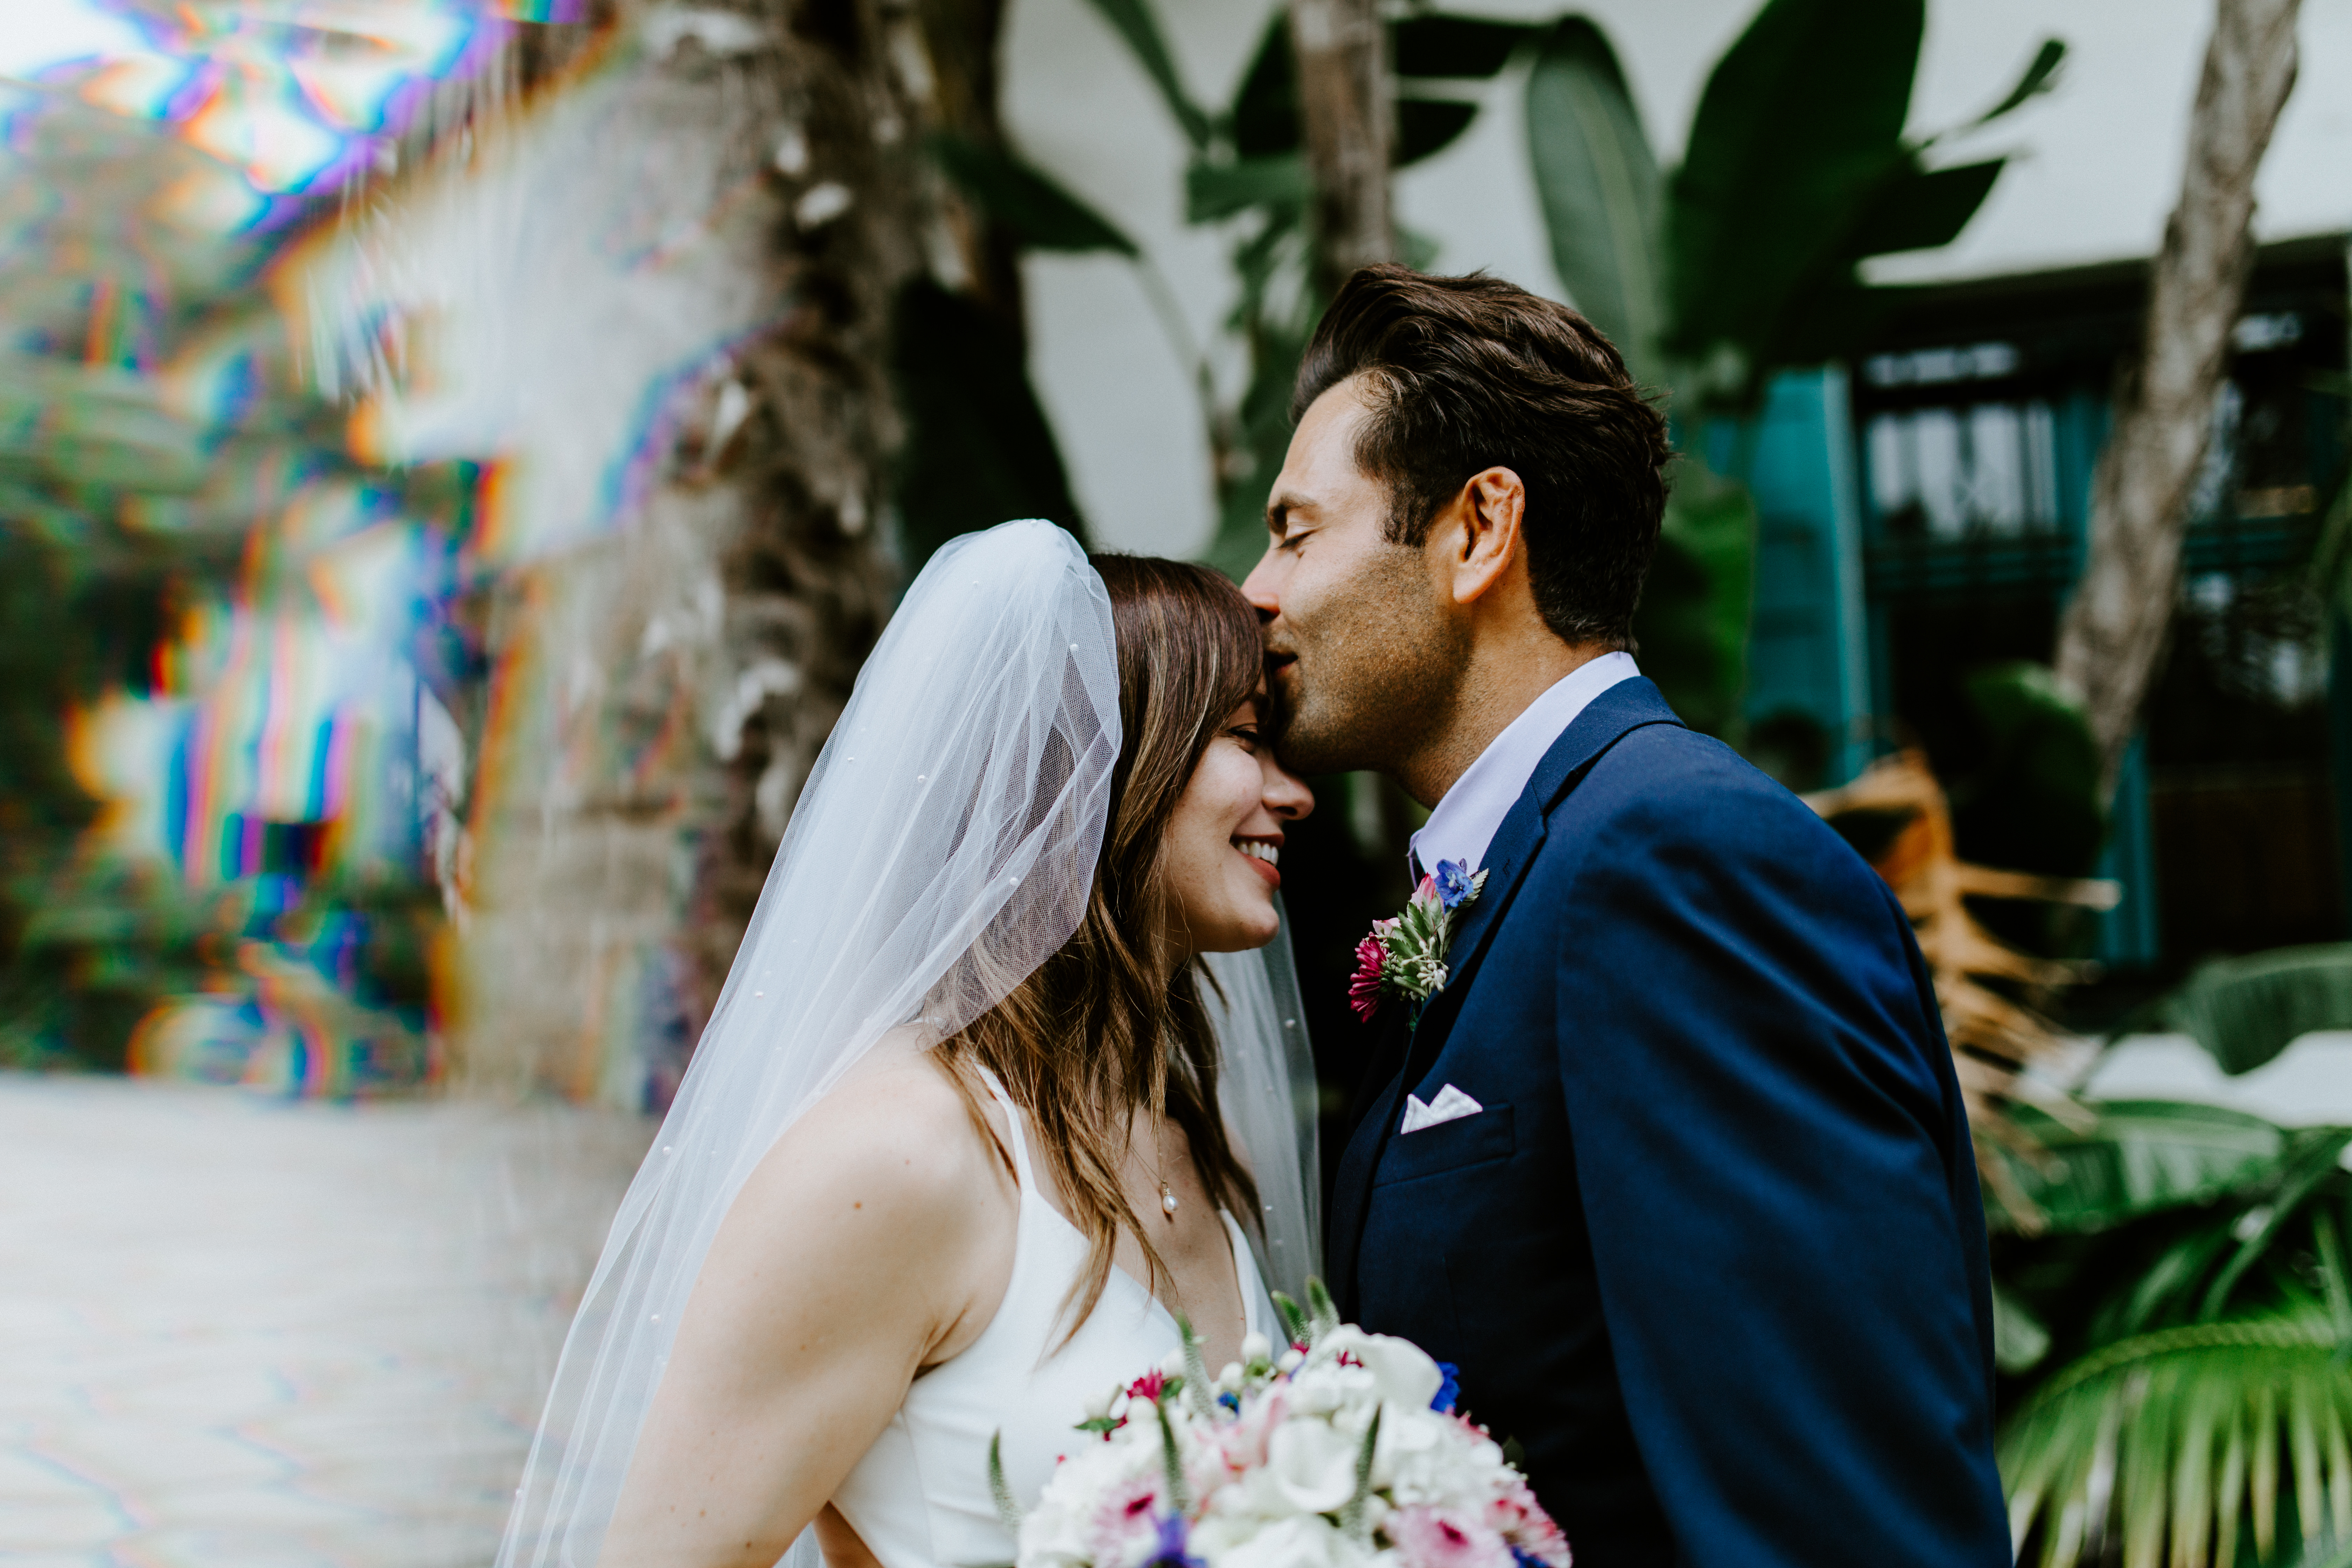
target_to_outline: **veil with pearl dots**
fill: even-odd
[[[961,538],[940,549],[912,584],[868,661],[800,797],[728,979],[660,1132],[622,1204],[566,1342],[498,1558],[499,1568],[589,1568],[595,1563],[688,1298],[727,1208],[777,1138],[892,1028],[915,1022],[944,1038],[992,1006],[1070,937],[1082,916],[1103,838],[1120,737],[1116,648],[1109,596],[1075,539],[1053,523],[1025,520]],[[1296,1290],[1313,1261],[1313,1082],[1285,942],[1272,951],[1218,957],[1217,1022],[1227,1068],[1224,1109],[1266,1199],[1256,1241],[1269,1283]],[[789,1560],[816,1559],[807,1533]]]

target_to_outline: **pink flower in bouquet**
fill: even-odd
[[[1286,1401],[1278,1387],[1261,1401],[1244,1407],[1235,1420],[1214,1428],[1213,1439],[1217,1454],[1226,1471],[1238,1474],[1266,1466],[1269,1436],[1287,1417]]]
[[[1566,1568],[1571,1555],[1564,1535],[1540,1505],[1524,1477],[1513,1472],[1504,1491],[1491,1501],[1486,1510],[1488,1526],[1509,1539],[1525,1556],[1559,1568]]]
[[[1499,1532],[1463,1514],[1445,1509],[1414,1506],[1399,1509],[1385,1521],[1384,1530],[1398,1550],[1401,1568],[1514,1568],[1512,1552]]]
[[[1398,922],[1394,919],[1374,921],[1371,934],[1360,941],[1356,949],[1358,968],[1349,984],[1349,1005],[1362,1021],[1369,1023],[1377,1011],[1381,996],[1382,973],[1387,961],[1387,952],[1382,939]]]
[[[1123,1545],[1137,1537],[1155,1534],[1155,1511],[1160,1506],[1160,1484],[1155,1479],[1137,1479],[1110,1490],[1099,1500],[1085,1531],[1097,1562],[1119,1560]]]
[[[1090,1403],[1082,1432],[1111,1428],[1060,1463],[1018,1525],[1018,1568],[1571,1568],[1566,1543],[1500,1446],[1453,1409],[1457,1391],[1451,1372],[1412,1343],[1342,1322],[1318,1287],[1312,1319],[1284,1304],[1301,1347],[1276,1359],[1266,1337],[1251,1334],[1242,1360],[1213,1382],[1147,1376],[1131,1384],[1125,1422],[1109,1415],[1118,1391]],[[1005,1496],[1003,1475],[992,1458],[992,1491]],[[1368,1465],[1367,1441],[1377,1431],[1379,1463]],[[1187,1331],[1186,1359],[1197,1353]]]

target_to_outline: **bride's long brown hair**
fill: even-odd
[[[1156,1289],[1165,1267],[1128,1200],[1120,1179],[1135,1110],[1145,1107],[1181,1127],[1211,1201],[1255,1224],[1255,1185],[1234,1154],[1217,1108],[1218,1049],[1200,990],[1207,976],[1196,960],[1173,963],[1160,950],[1169,898],[1160,871],[1165,830],[1197,765],[1231,715],[1259,690],[1265,656],[1255,614],[1230,579],[1202,566],[1155,558],[1100,554],[1089,558],[1107,587],[1114,614],[1122,742],[1112,777],[1108,826],[1083,919],[1070,940],[997,1004],[939,1047],[984,1129],[972,1067],[986,1066],[1030,1116],[1035,1142],[1089,1245],[1088,1266],[1070,1292],[1070,1332],[1085,1321],[1106,1286],[1121,1228],[1139,1242]]]

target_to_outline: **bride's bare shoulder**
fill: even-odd
[[[803,1226],[821,1213],[845,1211],[930,1232],[969,1226],[979,1209],[1003,1204],[1005,1185],[995,1136],[984,1129],[947,1068],[912,1029],[895,1031],[782,1135],[747,1184],[737,1205]]]

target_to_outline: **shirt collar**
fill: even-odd
[[[1411,837],[1411,855],[1424,870],[1433,870],[1440,860],[1460,860],[1475,870],[1481,866],[1493,837],[1550,747],[1591,700],[1613,685],[1640,674],[1633,656],[1620,651],[1604,654],[1581,665],[1541,694],[1491,742],[1433,807],[1425,824]]]

